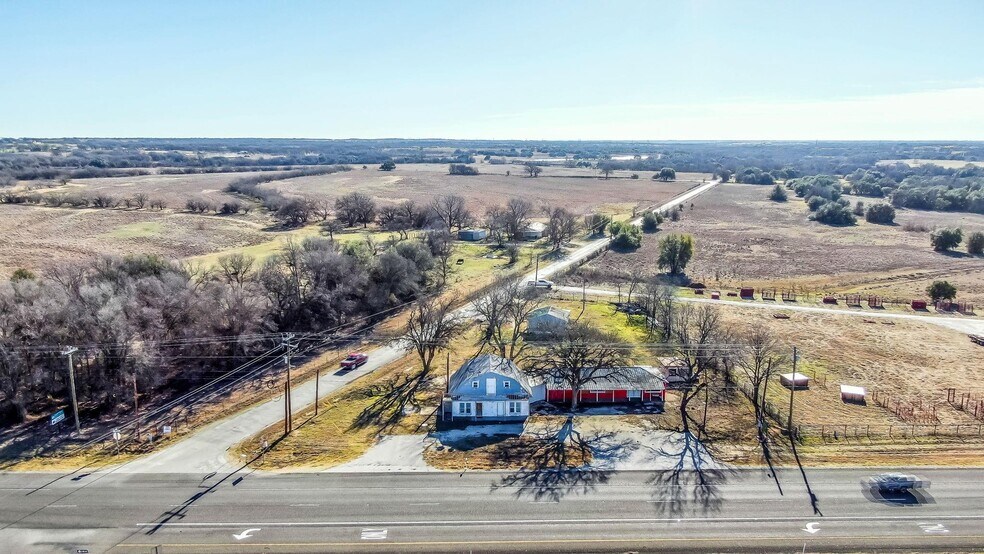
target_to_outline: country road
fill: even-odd
[[[881,311],[858,309],[845,309],[825,308],[817,306],[809,306],[791,305],[787,303],[774,303],[750,301],[716,300],[705,298],[677,297],[676,301],[747,308],[828,314],[844,316],[859,316],[869,318],[875,318],[898,319],[923,322],[953,329],[964,333],[975,334],[984,333],[984,319],[955,316],[936,316],[896,313]],[[619,292],[606,289],[583,288],[570,286],[554,286],[555,290],[579,295],[583,293],[599,296],[618,296]]]
[[[919,473],[931,486],[914,494],[880,495],[865,484],[874,469],[834,469],[806,470],[820,510],[815,514],[798,470],[780,471],[782,496],[765,470],[751,469],[706,473],[703,487],[691,472],[488,472],[401,474],[255,474],[244,472],[230,475],[97,473],[51,483],[49,474],[0,474],[0,550],[12,552],[131,552],[135,553],[218,552],[334,552],[603,551],[855,552],[881,549],[895,551],[977,551],[984,542],[984,469],[928,469]]]
[[[216,421],[154,453],[119,466],[117,471],[127,473],[202,473],[230,471],[239,466],[241,460],[229,460],[227,452],[238,443],[283,420],[283,394]],[[323,397],[356,379],[403,357],[407,352],[390,344],[368,351],[370,362],[354,371],[348,372],[339,371],[326,373],[320,380],[319,395]],[[540,277],[549,276],[583,262],[608,244],[610,237],[603,237],[589,242],[573,251],[563,258],[541,268],[538,273]],[[315,383],[313,379],[293,387],[292,400],[295,412],[309,407],[314,403]],[[655,209],[663,211],[689,200],[717,185],[719,181],[713,180],[685,192]],[[532,273],[521,278],[529,281],[535,277]],[[470,308],[466,306],[458,311],[468,314]],[[641,222],[641,217],[632,222],[638,226]]]

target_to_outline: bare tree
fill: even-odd
[[[142,209],[146,206],[149,201],[149,198],[147,194],[141,192],[135,194],[133,198],[134,203],[138,209]]]
[[[768,331],[760,327],[754,327],[744,335],[740,355],[736,357],[735,362],[749,384],[750,392],[749,398],[752,402],[757,424],[759,439],[765,449],[766,443],[765,431],[767,420],[764,408],[766,401],[767,386],[772,377],[777,374],[786,359],[776,338]]]
[[[579,229],[579,222],[577,216],[563,208],[555,208],[551,209],[547,208],[546,211],[549,217],[545,232],[551,245],[557,250],[565,243],[574,239]]]
[[[658,333],[661,340],[667,342],[672,338],[673,316],[676,303],[673,289],[662,284],[657,277],[653,276],[645,283],[642,292],[642,303],[647,315],[647,328],[650,339],[654,339]]]
[[[598,166],[599,171],[603,176],[605,180],[608,180],[611,174],[615,171],[614,167],[609,163],[599,163]]]
[[[466,225],[471,220],[471,216],[467,208],[466,202],[464,198],[458,195],[450,194],[436,197],[431,204],[431,209],[435,215],[449,231],[454,227],[460,229]]]
[[[542,298],[536,289],[524,285],[516,279],[500,278],[487,295],[475,302],[475,310],[482,316],[484,329],[482,340],[483,344],[494,349],[500,356],[516,361],[525,353],[527,345],[522,339],[526,321],[530,313],[542,305]]]
[[[334,240],[334,234],[340,232],[344,230],[344,224],[336,219],[331,219],[321,224],[322,230],[329,235],[330,240]]]
[[[524,229],[529,223],[531,215],[533,211],[533,206],[531,202],[525,199],[519,198],[511,198],[507,203],[503,213],[503,217],[506,229],[511,240],[518,240],[522,238]]]
[[[422,364],[422,376],[429,374],[432,368],[432,363],[437,352],[447,348],[452,340],[461,334],[466,326],[466,321],[452,310],[452,299],[446,299],[424,298],[415,303],[410,312],[404,335],[401,339],[406,341],[408,349],[416,352]]]
[[[236,285],[241,288],[250,280],[256,261],[254,257],[240,253],[233,253],[218,258],[218,265],[220,273],[228,283]]]
[[[542,167],[533,162],[526,162],[523,167],[527,175],[534,178],[539,176],[542,171]]]
[[[527,369],[531,374],[560,381],[572,390],[572,410],[577,408],[580,391],[601,378],[618,378],[623,376],[627,359],[619,336],[613,333],[604,332],[584,324],[575,324],[557,336],[542,349],[527,365]]]
[[[502,206],[494,205],[487,208],[485,214],[485,225],[488,229],[490,238],[496,242],[501,247],[506,241],[507,230],[506,211]]]
[[[689,433],[691,418],[688,412],[689,403],[707,387],[711,377],[710,373],[716,364],[718,352],[716,342],[721,330],[719,313],[715,307],[704,305],[684,304],[677,307],[674,314],[675,322],[672,328],[672,335],[676,343],[676,353],[686,366],[680,405],[680,412],[685,434]]]
[[[321,198],[310,201],[311,212],[321,220],[319,221],[327,221],[331,214],[333,205],[328,199]]]

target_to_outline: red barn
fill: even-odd
[[[660,370],[649,366],[635,366],[631,367],[622,367],[601,372],[579,392],[579,403],[589,404],[596,403],[610,404],[615,403],[663,403],[665,399],[665,378]],[[547,378],[534,389],[534,398],[539,397],[551,403],[563,404],[570,403],[573,397],[573,391],[567,384],[555,379]]]

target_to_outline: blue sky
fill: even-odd
[[[797,1],[431,2],[24,2],[0,0],[0,136],[238,136],[335,138],[412,137],[554,139],[984,139],[984,1],[804,2]]]

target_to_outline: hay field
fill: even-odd
[[[618,171],[608,180],[602,179],[596,169],[545,167],[539,178],[526,178],[520,165],[477,164],[480,176],[448,176],[448,166],[443,164],[406,164],[390,172],[379,171],[375,166],[336,174],[303,177],[270,183],[265,186],[310,197],[335,198],[353,191],[363,192],[383,201],[398,202],[409,198],[422,203],[436,196],[451,193],[461,195],[469,201],[474,212],[481,213],[488,205],[505,203],[508,198],[521,197],[532,201],[535,206],[562,206],[580,214],[599,209],[614,213],[631,212],[631,208],[638,204],[648,205],[663,202],[710,177],[704,174],[679,174],[676,181],[663,183],[650,180],[651,173],[639,173],[639,179],[629,179],[631,172]]]
[[[786,204],[767,200],[770,187],[751,185],[728,184],[717,187],[695,199],[693,209],[686,208],[679,222],[665,222],[660,233],[646,237],[641,248],[631,253],[610,252],[592,262],[591,267],[622,269],[647,274],[657,272],[658,238],[663,233],[690,233],[695,239],[695,253],[686,273],[693,279],[714,286],[728,287],[741,285],[867,293],[903,297],[923,297],[927,285],[935,279],[948,279],[958,287],[958,298],[984,304],[984,258],[968,256],[964,253],[941,254],[932,251],[928,231],[905,231],[906,222],[919,223],[928,229],[945,226],[960,226],[966,233],[984,230],[984,216],[974,214],[897,210],[896,226],[870,224],[861,219],[854,227],[834,227],[808,221],[809,210],[803,201],[792,196]],[[879,201],[863,198],[866,205]]]
[[[2,204],[0,208],[0,234],[3,238],[3,246],[0,250],[0,276],[10,275],[17,267],[38,270],[55,262],[87,260],[103,254],[119,255],[149,253],[176,259],[237,247],[260,243],[269,240],[261,225],[242,216],[204,216],[195,214],[116,209],[71,209]]]

